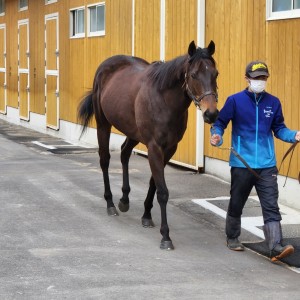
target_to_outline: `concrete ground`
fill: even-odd
[[[171,237],[175,247],[174,251],[160,251],[160,210],[156,200],[153,209],[154,228],[142,228],[140,219],[143,213],[143,202],[147,191],[150,174],[147,159],[139,155],[133,155],[130,161],[131,205],[129,211],[116,217],[109,217],[106,212],[106,206],[103,196],[103,180],[99,167],[97,149],[86,149],[72,146],[64,141],[14,125],[0,119],[0,229],[0,299],[144,299],[299,299],[299,269],[292,269],[283,264],[273,264],[267,259],[252,251],[236,252],[228,250],[225,244],[223,212],[226,211],[226,198],[229,193],[229,184],[211,176],[172,166],[166,166],[166,179],[170,194],[168,206],[168,219]],[[121,195],[122,178],[118,152],[113,152],[110,166],[112,190],[116,206]],[[249,200],[246,213],[257,220],[259,205],[254,196]],[[246,226],[241,235],[242,240],[256,241],[261,238]],[[203,205],[214,197],[216,209]],[[299,212],[287,211],[297,218]],[[297,230],[293,233],[299,236]]]

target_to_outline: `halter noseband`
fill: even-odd
[[[192,92],[188,85],[187,78],[187,73],[185,73],[185,80],[184,84],[186,88],[187,93],[188,95],[194,103],[197,108],[201,110],[200,105],[200,104],[203,99],[204,98],[209,95],[213,95],[215,98],[217,103],[218,101],[218,94],[216,92],[212,91],[207,91],[203,93],[197,98]]]

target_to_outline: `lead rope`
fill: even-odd
[[[218,149],[223,150],[227,150],[231,151],[231,153],[237,157],[246,167],[256,178],[264,180],[266,179],[260,178],[262,177],[249,166],[249,165],[239,154],[233,147],[223,148],[225,147],[217,147]],[[214,134],[216,133],[214,127],[212,127],[212,130]]]
[[[296,147],[299,142],[300,141],[295,141],[288,150],[283,157],[278,171],[278,174],[280,170],[283,163],[283,162],[287,156],[291,153],[291,155],[289,161],[288,168],[285,180],[283,187],[285,187],[287,181],[289,170],[290,170],[291,162],[293,155],[294,151]],[[300,185],[300,170],[299,172],[298,179]]]
[[[291,146],[285,154],[282,159],[278,172],[279,173],[284,160],[285,160],[287,156],[291,153],[291,154],[289,162],[288,169],[283,187],[285,187],[287,181],[289,170],[290,170],[291,162],[293,155],[295,149],[299,141],[296,140]],[[224,150],[228,150],[232,152],[247,168],[253,175],[259,179],[262,179],[247,163],[235,150],[233,147],[223,148],[225,147],[216,147],[219,149]],[[299,185],[300,183],[300,172],[299,170],[298,179]],[[214,134],[216,133],[214,128],[212,125],[212,130]]]

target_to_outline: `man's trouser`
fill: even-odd
[[[278,171],[276,165],[275,167],[263,169],[254,169],[255,171],[260,177],[259,179],[246,168],[231,167],[231,189],[230,194],[231,196],[228,208],[226,222],[226,234],[228,238],[235,238],[240,235],[241,227],[241,217],[243,209],[253,187],[255,187],[257,193],[260,201],[264,222],[265,224],[269,222],[279,222],[281,219],[278,203],[278,190],[277,177]]]

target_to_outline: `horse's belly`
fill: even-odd
[[[125,83],[123,77],[122,82],[115,79],[112,83],[112,80],[106,85],[102,92],[101,97],[101,107],[104,114],[109,123],[121,132],[130,138],[139,141],[141,141],[138,130],[136,125],[135,116],[135,111],[134,109],[136,96],[138,92],[138,86],[132,86],[132,81],[130,81],[130,78],[127,78]]]

